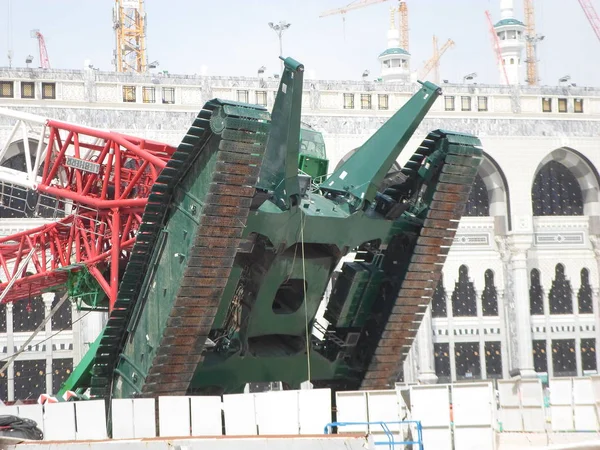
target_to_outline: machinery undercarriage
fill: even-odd
[[[433,293],[482,158],[477,137],[440,130],[430,133],[402,169],[394,163],[441,90],[428,82],[365,143],[328,175],[325,154],[307,150],[323,143],[316,134],[301,128],[303,65],[287,57],[272,114],[259,106],[214,99],[203,107],[178,148],[121,135],[50,121],[44,123],[37,152],[27,164],[27,182],[12,177],[2,192],[19,187],[45,197],[36,204],[59,211],[65,216],[37,229],[0,239],[1,301],[15,301],[67,283],[72,299],[79,299],[90,308],[109,310],[107,327],[62,389],[87,391],[96,398],[240,392],[248,382],[282,381],[292,388],[309,379],[316,385],[344,389],[383,389],[393,385]]]

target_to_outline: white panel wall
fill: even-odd
[[[432,448],[438,450],[452,450],[452,440],[450,424],[450,414],[449,385],[424,385],[422,386],[412,386],[410,390],[411,402],[411,413],[412,419],[421,421],[423,429],[423,443],[426,448]]]
[[[461,450],[496,450],[496,435],[495,431],[496,419],[496,401],[492,383],[472,383],[452,386],[452,399],[454,423],[454,447]]]

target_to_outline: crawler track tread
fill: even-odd
[[[466,205],[482,154],[479,148],[467,145],[457,146],[450,146],[442,165],[429,208],[411,257],[410,263],[390,314],[384,328],[360,387],[362,389],[387,389],[394,386],[401,363],[408,352],[416,336],[421,319],[426,310],[442,272],[443,264],[457,229],[459,220]],[[432,136],[423,143],[410,161],[421,162],[432,152],[436,137]],[[405,173],[409,176],[415,169],[409,165]]]
[[[115,307],[111,313],[98,350],[92,373],[91,396],[110,398],[120,353],[124,348],[134,307],[139,302],[144,280],[152,262],[152,255],[159,245],[161,232],[168,220],[168,212],[176,186],[184,180],[190,168],[202,152],[206,151],[208,140],[220,133],[220,141],[217,150],[217,170],[213,171],[193,245],[181,285],[175,299],[158,347],[139,396],[151,397],[164,394],[173,395],[185,395],[195,369],[203,358],[202,353],[226,283],[229,277],[238,245],[248,217],[251,200],[254,195],[256,178],[259,172],[266,140],[264,133],[268,130],[267,113],[264,108],[232,104],[222,101],[212,101],[205,105],[178,149],[159,176],[151,192],[132,254],[123,277]],[[210,118],[218,107],[225,112],[220,129],[215,130]]]

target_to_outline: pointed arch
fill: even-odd
[[[570,212],[566,204],[569,200],[571,201],[580,195],[581,197],[581,215],[600,215],[600,177],[595,167],[584,155],[572,148],[566,147],[561,147],[551,152],[541,161],[536,170],[532,187],[532,204],[535,215],[564,215],[564,212]],[[536,194],[538,198],[534,198],[534,191],[536,187],[536,181],[539,185],[539,176],[542,170],[548,170],[553,167],[555,174],[560,179],[559,173],[563,173],[562,178],[568,182],[569,176],[575,181],[577,185],[565,186],[564,192],[561,191],[560,195],[564,195],[571,192],[571,197],[567,196],[565,203],[565,208],[558,208],[559,214],[536,214],[536,207],[539,211],[544,209],[543,205],[539,205],[541,199],[544,195],[548,196],[551,192],[540,193]],[[554,204],[556,204],[558,192],[555,192]],[[552,211],[551,205],[547,204],[547,210]],[[548,166],[552,162],[555,164]],[[564,170],[568,170],[568,175]]]
[[[496,161],[484,151],[482,162],[478,170],[477,177],[471,193],[467,207],[464,216],[490,216],[495,217],[500,216],[506,218],[508,229],[511,229],[510,215],[509,190],[505,175]],[[475,208],[474,205],[479,205],[479,208]]]

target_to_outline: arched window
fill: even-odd
[[[0,186],[0,218],[33,218],[37,217],[50,218],[56,217],[59,213],[61,218],[64,214],[57,212],[57,200],[47,195],[43,195],[40,199],[40,194],[33,190],[11,184],[6,184],[2,183]],[[23,172],[27,170],[25,155],[22,142],[16,146],[22,151],[2,162],[1,166]],[[35,159],[35,155],[31,155],[31,161]],[[30,141],[30,146],[34,145]],[[39,169],[41,174],[42,168]]]
[[[461,265],[459,269],[459,278],[455,285],[451,300],[452,302],[452,306],[453,316],[458,317],[472,317],[477,316],[477,311],[476,292],[473,284],[470,280],[468,274],[468,269],[465,265]]]
[[[490,204],[488,190],[481,176],[477,174],[473,185],[470,194],[463,216],[469,216],[484,217],[490,215]]]
[[[445,289],[443,283],[443,276],[441,276],[436,288],[433,294],[432,299],[432,318],[440,318],[447,317],[447,297]]]
[[[578,299],[578,310],[580,314],[589,314],[593,313],[592,289],[589,283],[589,270],[585,268],[581,270],[581,285],[577,295]]]
[[[540,271],[537,269],[533,269],[530,274],[530,287],[529,291],[530,305],[530,315],[544,315],[543,294],[543,289],[540,282]]]
[[[533,212],[535,216],[576,215],[583,215],[583,197],[581,188],[576,178],[570,170],[561,163],[554,161],[550,161],[542,167],[536,176],[532,189],[532,200]]]
[[[564,266],[561,264],[557,264],[555,270],[555,278],[552,282],[552,286],[549,295],[550,314],[572,314],[573,312],[572,289],[569,280],[566,279]]]
[[[483,316],[498,316],[498,305],[497,294],[494,282],[494,274],[492,270],[488,269],[485,273],[485,285],[484,290],[482,296],[482,312]]]

